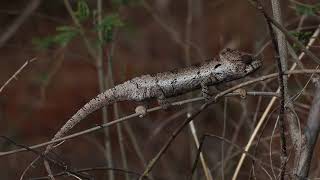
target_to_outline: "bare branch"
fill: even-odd
[[[268,104],[265,110],[259,120],[248,142],[245,147],[245,150],[248,151],[252,144],[257,134],[265,120],[277,98],[273,97]],[[309,40],[308,45],[307,43],[306,49],[308,49],[312,46],[319,35],[320,33],[320,24],[316,30],[315,30],[313,34]],[[233,180],[235,180],[240,169],[246,157],[246,154],[242,154],[242,155],[237,165],[237,167],[234,174],[233,175]],[[294,70],[297,66],[297,63],[295,63],[290,67],[289,71],[290,71]],[[304,57],[306,53],[304,52],[302,52],[299,56],[299,60],[300,60]],[[276,92],[279,93],[280,89],[278,88]],[[290,78],[290,75],[289,76]]]
[[[32,0],[31,2],[27,1],[29,3],[18,18],[14,20],[10,26],[6,29],[0,37],[0,47],[1,47],[6,44],[6,43],[16,32],[19,28],[30,16],[39,6],[41,4],[41,0]]]
[[[312,104],[310,110],[309,116],[307,122],[307,124],[304,130],[303,142],[302,143],[304,147],[302,148],[301,149],[299,160],[296,168],[296,176],[300,179],[306,179],[308,176],[309,171],[311,163],[313,151],[320,131],[320,110],[319,112],[320,106],[320,82],[319,78],[315,78],[317,79],[314,79],[316,88],[315,93]]]
[[[78,177],[80,177],[87,178],[77,172],[75,172],[68,167],[61,163],[54,160],[48,156],[41,153],[31,148],[21,144],[16,143],[15,141],[5,136],[0,136],[0,138],[4,139],[10,143],[16,146],[21,147],[27,151],[29,151],[39,156],[47,161],[49,161],[53,163],[58,167],[66,172],[74,175]]]
[[[63,141],[70,139],[99,130],[103,128],[108,127],[135,117],[139,117],[141,113],[135,113],[118,119],[108,123],[104,124],[76,133],[54,140],[39,144],[29,147],[30,149],[34,149],[49,145],[55,143]],[[218,99],[224,96],[239,96],[242,94],[238,93],[230,93],[237,89],[256,83],[262,81],[274,78],[278,76],[278,73],[274,73],[272,74],[266,75],[237,85],[222,92],[215,96],[212,101],[214,101],[214,99]],[[320,73],[320,70],[308,69],[304,69],[306,70],[296,70],[284,72],[284,74],[288,75],[293,74],[305,74]],[[184,104],[190,103],[198,101],[204,101],[203,97],[199,97],[197,98],[189,99],[172,103],[171,105],[174,106],[180,106]],[[254,96],[274,96],[279,97],[278,93],[268,92],[247,92],[247,95]],[[22,149],[20,149],[4,152],[0,152],[0,157],[5,156],[16,153],[26,151],[23,147]],[[158,106],[147,110],[148,113],[160,110],[162,110],[162,106]],[[211,101],[208,103],[212,103]]]
[[[136,176],[140,176],[140,173],[124,169],[114,168],[107,167],[101,166],[103,167],[93,167],[87,168],[76,170],[74,171],[79,173],[82,172],[100,171],[113,171],[119,173],[130,174]],[[63,171],[63,172],[58,173],[53,175],[54,177],[69,176],[68,172]],[[46,175],[45,177],[31,178],[31,180],[42,180],[49,179]]]
[[[0,94],[6,86],[14,79],[17,79],[17,75],[30,63],[36,60],[36,58],[32,58],[34,59],[28,60],[12,75],[5,83],[4,83],[0,89]]]

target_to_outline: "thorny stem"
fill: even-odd
[[[280,92],[281,97],[280,101],[279,118],[280,133],[281,149],[281,167],[280,176],[281,180],[284,180],[287,158],[287,150],[285,133],[286,131],[284,119],[285,113],[285,102],[287,98],[287,77],[284,76],[282,72],[286,70],[287,69],[286,60],[287,59],[286,42],[282,34],[282,32],[276,29],[276,34],[275,36],[274,30],[270,21],[266,18],[265,17],[269,30],[269,31],[276,55],[277,64],[279,76],[278,77]],[[272,6],[274,14],[274,16],[279,23],[281,23],[281,15],[278,2],[274,2],[278,0],[272,0]],[[261,6],[260,1],[256,2],[258,3],[260,7],[259,8],[263,9],[262,4]],[[266,17],[266,14],[264,10],[262,10],[263,15]],[[276,40],[276,36],[277,34],[277,38]]]

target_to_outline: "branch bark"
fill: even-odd
[[[320,110],[319,112],[320,106],[320,81],[319,77],[318,77],[314,79],[316,88],[315,93],[309,114],[306,127],[304,128],[304,132],[302,142],[303,147],[301,149],[300,155],[298,158],[295,175],[296,175],[299,180],[306,179],[308,176],[312,158],[314,148],[317,141],[318,135],[320,131]]]

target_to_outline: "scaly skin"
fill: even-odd
[[[226,49],[221,52],[218,57],[207,61],[205,63],[198,65],[194,65],[189,67],[171,71],[160,73],[153,75],[144,75],[140,77],[137,77],[116,86],[100,94],[95,98],[91,100],[87,103],[70,118],[66,123],[56,134],[52,140],[58,139],[64,136],[71,128],[77,124],[88,115],[106,105],[109,105],[121,101],[141,101],[153,98],[158,99],[159,103],[164,107],[167,105],[166,98],[180,95],[202,87],[202,93],[206,100],[209,98],[209,93],[208,86],[219,84],[242,78],[258,69],[262,64],[260,59],[253,56],[253,55],[241,52],[236,50]],[[47,146],[45,154],[52,150],[53,144]]]

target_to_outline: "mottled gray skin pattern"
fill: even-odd
[[[78,123],[88,115],[106,105],[121,101],[143,101],[152,98],[157,98],[160,104],[165,107],[167,105],[166,98],[177,96],[193,90],[201,88],[202,90],[202,94],[207,100],[210,96],[208,86],[214,85],[242,78],[258,69],[262,65],[260,59],[253,56],[253,55],[238,51],[237,50],[225,49],[216,58],[209,60],[202,64],[167,72],[160,73],[153,75],[144,75],[140,77],[137,77],[116,86],[100,94],[82,107],[77,113],[72,116],[53,138],[53,140],[63,137],[72,127]],[[49,152],[53,145],[49,145],[46,150],[45,153]]]

